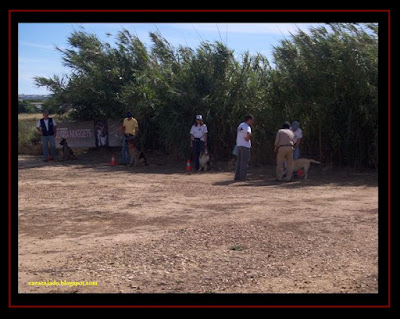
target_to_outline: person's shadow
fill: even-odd
[[[239,180],[237,181],[233,179],[215,182],[213,185],[218,186],[227,186],[231,185],[240,186],[274,186],[283,184],[283,182],[278,180],[274,177],[267,176],[263,175],[256,175],[252,176],[251,174],[244,180]]]

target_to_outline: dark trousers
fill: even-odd
[[[194,157],[195,169],[198,170],[200,166],[199,159],[199,157],[201,153],[204,149],[204,141],[198,140],[193,140],[192,144],[193,146],[193,153]]]
[[[250,148],[249,148],[242,146],[237,146],[237,154],[236,165],[235,180],[243,180],[245,179],[247,175],[248,163],[250,159]]]

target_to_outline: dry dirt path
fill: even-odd
[[[174,292],[213,293],[239,292],[248,293],[376,293],[378,289],[378,196],[377,175],[370,173],[326,172],[320,168],[312,168],[307,181],[299,178],[289,183],[280,183],[274,180],[274,167],[250,168],[248,181],[233,183],[233,172],[215,169],[210,172],[186,174],[182,164],[161,164],[153,159],[150,166],[137,168],[111,167],[102,160],[84,159],[66,163],[58,162],[42,163],[39,157],[19,157],[18,184],[18,292],[97,293],[132,292],[143,293]],[[28,283],[48,281],[60,284],[41,286]]]

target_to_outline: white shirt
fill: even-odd
[[[48,123],[48,119],[43,119],[47,130],[49,130]],[[40,128],[41,127],[41,123],[39,122],[42,120],[39,120],[36,125],[37,128]],[[54,119],[53,117],[52,119],[53,123],[53,127],[57,125],[55,120]]]
[[[293,131],[292,127],[290,127],[290,129],[294,134],[294,143],[296,143],[299,138],[303,138],[302,131],[299,127],[296,131]]]
[[[237,130],[237,134],[236,145],[239,146],[243,146],[249,148],[251,147],[251,140],[247,141],[246,142],[245,137],[247,137],[247,133],[251,133],[251,128],[247,123],[243,122],[238,126]]]
[[[200,138],[201,141],[205,141],[204,136],[207,132],[208,134],[207,126],[204,124],[199,126],[194,125],[191,127],[190,134],[194,136],[194,138]]]

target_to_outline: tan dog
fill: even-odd
[[[199,170],[197,171],[202,171],[200,170],[207,171],[210,167],[210,158],[208,153],[207,150],[205,150],[201,152],[199,158]]]
[[[128,148],[131,159],[129,164],[128,165],[128,166],[132,166],[134,162],[134,164],[135,168],[139,163],[144,163],[144,165],[148,165],[146,158],[143,152],[140,148],[138,138],[133,138],[135,139],[128,140]]]
[[[304,179],[307,179],[308,173],[309,168],[311,163],[320,164],[322,164],[321,163],[312,159],[302,158],[300,158],[296,160],[293,160],[293,172],[295,172],[299,170],[300,169],[304,169]]]

